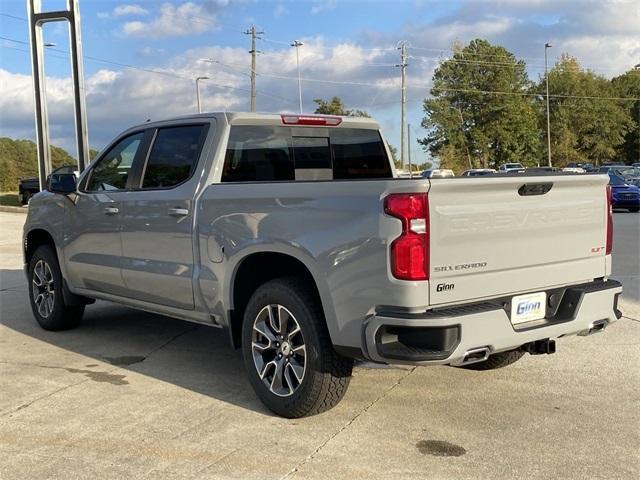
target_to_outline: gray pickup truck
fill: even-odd
[[[620,283],[610,279],[612,222],[606,175],[490,175],[473,178],[398,179],[377,123],[370,119],[323,116],[216,113],[143,124],[121,133],[78,178],[72,174],[53,174],[47,190],[32,198],[24,231],[24,257],[33,313],[43,329],[58,330],[77,326],[87,304],[99,299],[228,330],[231,345],[242,349],[247,373],[258,396],[272,411],[290,418],[323,412],[340,402],[348,386],[354,359],[414,365],[447,365],[484,370],[510,365],[524,354],[554,353],[556,337],[599,332],[622,316],[616,302],[622,290]]]

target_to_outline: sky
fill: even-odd
[[[551,42],[550,65],[564,52],[576,57],[582,65],[606,77],[618,76],[640,62],[640,1],[610,0],[588,1],[544,0],[388,0],[265,0],[139,1],[79,0],[82,23],[82,39],[90,146],[99,150],[124,128],[143,122],[196,112],[195,77],[211,77],[200,83],[203,111],[249,111],[250,37],[243,33],[253,24],[262,32],[257,47],[257,110],[264,112],[296,112],[298,108],[296,53],[290,42],[300,40],[304,45],[299,48],[304,112],[313,112],[316,98],[342,97],[346,107],[365,110],[379,121],[391,145],[400,146],[400,76],[398,43],[405,40],[408,44],[407,91],[407,120],[412,129],[411,154],[415,164],[429,159],[415,140],[426,134],[420,127],[423,99],[428,95],[434,68],[452,55],[452,45],[481,37],[504,47],[526,62],[530,79],[537,80],[544,71],[544,43]],[[33,95],[25,0],[1,0],[0,5],[0,136],[35,139]],[[46,50],[47,100],[52,143],[75,153],[68,32],[65,22],[44,25],[44,41],[56,44]],[[42,0],[44,10],[65,9],[66,0]]]

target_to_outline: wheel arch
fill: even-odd
[[[39,246],[44,245],[49,245],[53,247],[58,259],[59,264],[60,262],[60,256],[53,236],[50,232],[43,228],[38,227],[30,230],[25,234],[24,239],[23,251],[24,255],[25,265],[29,264],[34,253]]]
[[[331,336],[335,315],[329,302],[325,301],[329,294],[327,285],[320,281],[308,264],[298,257],[288,253],[276,251],[260,251],[248,254],[237,262],[230,278],[227,298],[228,312],[228,324],[231,343],[236,348],[240,348],[240,337],[244,312],[250,297],[259,286],[273,279],[293,276],[301,278],[307,283],[313,294],[320,303],[325,319],[325,325],[328,329]]]

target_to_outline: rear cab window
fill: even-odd
[[[383,141],[378,130],[357,128],[324,128],[277,126],[232,126],[227,148],[221,182],[248,182],[338,180],[392,178],[392,171]]]

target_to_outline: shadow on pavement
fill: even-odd
[[[268,415],[272,415],[256,397],[246,377],[241,353],[230,346],[227,331],[136,310],[108,302],[99,301],[87,307],[82,324],[75,329],[61,332],[49,332],[40,328],[32,315],[28,300],[27,284],[23,271],[2,269],[0,273],[0,318],[3,325],[15,331],[60,348],[70,351],[169,383],[231,404]]]

